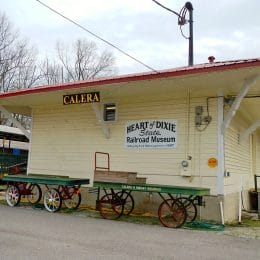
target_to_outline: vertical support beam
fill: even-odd
[[[217,191],[218,195],[223,195],[224,193],[224,172],[225,168],[224,159],[224,132],[222,131],[222,127],[224,116],[224,98],[223,91],[219,91],[218,96],[218,163],[217,182]]]
[[[103,132],[106,138],[108,139],[110,138],[110,134],[109,129],[107,126],[107,125],[103,119],[102,114],[98,108],[97,104],[94,102],[91,103],[92,107],[92,108],[95,113],[96,117],[98,121],[101,126]]]
[[[33,140],[33,135],[31,135],[31,138],[29,144],[28,159],[26,174],[28,175],[30,171],[31,163],[31,155]],[[34,111],[32,111],[31,119],[30,132],[31,133],[33,133],[34,119]]]
[[[2,106],[0,106],[0,109],[2,113],[6,118],[10,119],[13,124],[22,131],[25,136],[30,140],[31,134],[30,136],[30,132],[23,127],[21,123],[12,116],[12,113],[11,113],[6,109]]]

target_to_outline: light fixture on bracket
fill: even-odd
[[[232,106],[233,103],[235,99],[235,97],[229,96],[228,96],[224,98],[224,102],[230,106]]]

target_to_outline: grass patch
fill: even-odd
[[[250,227],[260,227],[260,220],[249,218],[244,218],[246,219],[242,219],[242,223],[240,225],[238,223],[237,227],[239,225],[239,226],[243,225],[241,226]]]
[[[242,215],[241,223],[236,222],[230,223],[225,224],[230,227],[250,227],[254,228],[255,227],[259,228],[260,226],[260,219],[258,219],[258,214],[256,213],[252,213],[248,212],[250,213],[244,213],[246,214]]]
[[[153,225],[161,225],[160,221],[159,221],[158,217],[152,216],[134,215],[129,215],[127,216],[123,215],[117,220],[130,223],[140,224]]]
[[[68,214],[76,216],[86,217],[99,218],[101,219],[102,218],[99,213],[99,212],[89,207],[80,207],[76,209],[69,209],[63,206],[59,212],[64,214]]]
[[[0,200],[0,204],[3,205],[7,205],[6,201],[4,200]]]

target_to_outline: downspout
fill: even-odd
[[[187,102],[186,119],[187,120],[186,123],[187,128],[186,130],[185,147],[185,159],[188,159],[189,153],[189,145],[190,139],[189,141],[190,133],[190,89],[188,88],[187,98]]]

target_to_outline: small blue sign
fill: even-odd
[[[13,155],[20,155],[21,154],[21,150],[19,149],[13,149]]]

